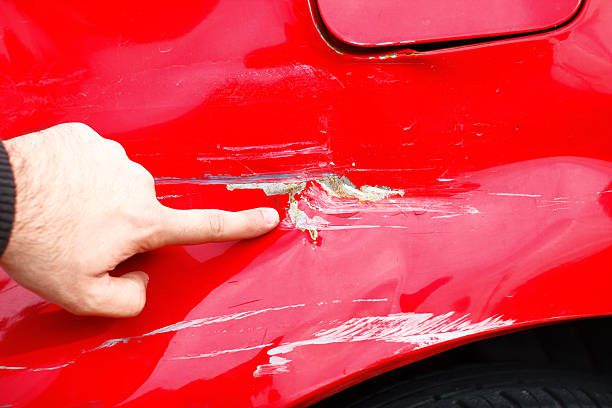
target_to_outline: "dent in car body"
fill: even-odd
[[[291,182],[287,183],[277,182],[258,182],[260,183],[228,184],[227,189],[231,191],[238,189],[260,189],[268,196],[288,194],[288,205],[287,212],[290,223],[300,230],[308,232],[311,239],[316,242],[319,233],[317,229],[329,224],[319,217],[311,218],[300,207],[300,198],[296,198],[307,186],[306,182],[297,183]],[[364,185],[357,189],[353,183],[345,176],[341,176],[330,174],[320,178],[316,179],[316,183],[322,187],[326,194],[337,197],[359,200],[359,203],[380,201],[397,195],[404,196],[404,190],[394,190],[386,186],[372,186]],[[308,201],[304,199],[304,203],[308,206]]]

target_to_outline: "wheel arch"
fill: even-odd
[[[608,375],[612,374],[612,353],[608,353],[612,343],[612,316],[579,318],[511,328],[501,331],[483,333],[479,336],[473,337],[460,344],[414,362],[395,367],[357,383],[316,402],[312,407],[319,408],[346,406],[352,401],[360,397],[382,391],[398,382],[431,372],[464,366],[477,366],[487,364],[515,364],[519,366],[545,367],[597,374]]]

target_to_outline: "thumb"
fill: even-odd
[[[259,236],[269,231],[278,225],[279,219],[278,212],[272,208],[259,208],[236,212],[232,212],[217,210],[179,210],[163,207],[159,219],[160,227],[151,247],[157,247],[167,245],[183,245],[236,240],[252,238]]]
[[[130,317],[138,315],[144,307],[146,300],[146,288],[149,278],[147,274],[141,271],[133,271],[125,274],[119,277],[113,277],[107,274],[98,278],[94,281],[88,297],[85,301],[83,306],[77,310],[77,314],[102,316],[109,317]]]

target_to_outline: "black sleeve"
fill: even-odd
[[[2,142],[0,142],[0,257],[4,252],[9,240],[14,220],[15,204],[15,198],[16,194],[14,176],[7,152]]]

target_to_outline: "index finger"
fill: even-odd
[[[158,220],[160,226],[155,241],[155,247],[170,245],[184,245],[247,239],[256,237],[265,234],[277,226],[279,221],[278,212],[272,208],[259,208],[236,212],[217,210],[177,210],[166,207],[162,207]]]

